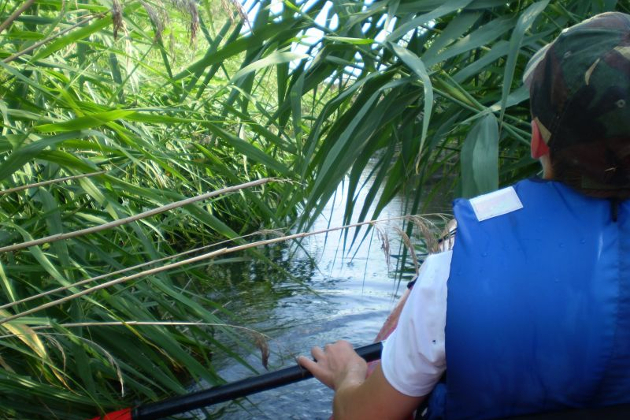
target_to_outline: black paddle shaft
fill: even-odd
[[[218,386],[205,390],[138,407],[132,411],[132,420],[151,420],[189,411],[196,409],[242,397],[301,381],[313,377],[309,371],[298,365],[257,376]],[[379,359],[381,354],[382,345],[380,342],[355,349],[358,354],[368,362]]]

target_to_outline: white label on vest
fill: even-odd
[[[513,187],[512,186],[470,199],[470,202],[478,221],[486,220],[491,218],[509,213],[524,207]]]

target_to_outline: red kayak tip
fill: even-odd
[[[131,411],[130,407],[126,409],[121,410],[114,412],[108,413],[103,416],[98,416],[91,419],[89,420],[132,420]]]

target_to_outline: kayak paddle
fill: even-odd
[[[261,392],[301,381],[312,377],[312,373],[298,365],[276,371],[218,386],[208,389],[133,408],[128,408],[96,417],[90,420],[149,420],[158,419],[172,415],[181,413]],[[378,342],[373,344],[357,348],[355,352],[368,362],[376,360],[380,358],[383,343]]]

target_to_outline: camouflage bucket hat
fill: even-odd
[[[523,80],[529,88],[532,117],[537,122],[544,141],[549,146],[555,179],[565,183],[590,196],[630,198],[630,15],[619,13],[604,13],[564,30],[557,39],[534,55],[527,66]]]

